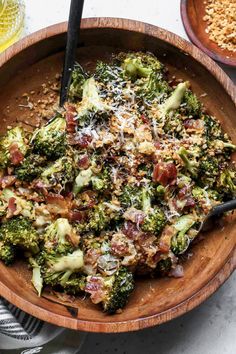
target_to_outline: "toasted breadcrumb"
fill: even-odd
[[[228,51],[236,52],[236,0],[205,0],[206,8],[206,14],[202,19],[207,22],[206,34],[207,32],[211,40],[217,43],[220,48],[230,50]]]

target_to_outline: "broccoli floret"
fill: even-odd
[[[99,191],[103,191],[109,189],[111,185],[110,173],[108,169],[109,168],[104,168],[102,172],[98,175],[92,176],[91,180],[93,189]]]
[[[58,285],[65,286],[70,279],[73,273],[76,273],[81,270],[84,264],[83,257],[83,252],[77,248],[73,253],[69,253],[65,255],[58,255],[55,251],[55,254],[50,253],[45,255],[44,264],[42,271],[43,279],[46,284],[54,286]]]
[[[219,162],[217,158],[213,157],[204,157],[204,159],[201,159],[199,165],[199,177],[202,185],[212,187],[216,181],[219,174]]]
[[[236,193],[236,173],[234,169],[228,169],[230,168],[223,170],[220,174],[220,176],[218,180],[217,181],[217,190],[224,195],[225,199],[230,199],[235,197]]]
[[[121,267],[112,277],[105,279],[105,284],[107,288],[107,292],[106,297],[102,302],[103,307],[104,311],[110,313],[110,314],[114,313],[118,310],[124,308],[134,288],[134,283],[133,274],[126,269],[125,267]]]
[[[153,55],[150,53],[142,53],[140,52],[134,53],[130,52],[132,53],[120,53],[117,58],[124,70],[125,74],[133,80],[135,80],[138,78],[145,78],[150,76],[152,72],[156,73],[163,70],[163,66],[159,60]]]
[[[6,135],[1,138],[0,143],[0,168],[4,168],[11,163],[15,164],[13,160],[12,162],[11,159],[10,150],[13,145],[16,146],[20,153],[24,156],[26,153],[28,149],[28,147],[26,143],[25,134],[23,129],[19,127],[15,127],[7,131]]]
[[[29,182],[40,175],[43,171],[43,167],[44,167],[47,161],[47,159],[45,156],[41,156],[36,154],[31,154],[26,157],[25,157],[20,166],[15,169],[16,177],[20,180]]]
[[[173,225],[175,229],[175,233],[172,237],[171,244],[171,249],[173,253],[177,255],[180,254],[184,253],[187,249],[191,241],[190,237],[186,234],[189,230],[192,226],[193,227],[196,222],[196,217],[192,215],[188,214],[190,215],[184,215],[179,218]]]
[[[120,212],[118,210],[114,210],[109,207],[109,203],[100,203],[94,207],[94,209],[89,212],[89,216],[88,229],[97,231],[101,231],[105,229],[110,223],[113,220],[118,220],[120,216]]]
[[[14,246],[10,244],[6,244],[2,241],[0,239],[0,260],[1,260],[7,265],[8,265],[12,264],[15,259],[16,251]]]
[[[196,178],[198,174],[198,164],[195,160],[191,161],[188,156],[192,154],[183,147],[181,147],[177,152],[178,156],[179,155],[183,162],[186,169],[191,175],[192,177]]]
[[[138,88],[135,94],[139,97],[144,98],[147,100],[152,100],[157,97],[158,99],[158,97],[163,101],[167,96],[170,91],[170,88],[167,81],[163,80],[163,76],[161,72],[159,73],[151,73],[147,79],[142,81],[138,82],[137,86]]]
[[[14,191],[8,188],[5,188],[2,192],[1,197],[0,195],[1,201],[5,207],[5,213],[7,210],[8,204],[10,200],[14,201],[15,207],[14,215],[21,215],[30,219],[34,219],[35,215],[34,206],[32,202],[28,201],[23,198],[16,195]]]
[[[44,169],[39,178],[42,181],[46,188],[57,188],[60,190],[64,189],[67,183],[71,183],[73,182],[75,177],[74,162],[72,158],[64,156],[52,163],[47,167]]]
[[[146,232],[150,232],[155,234],[159,234],[163,229],[166,223],[166,218],[164,213],[160,208],[156,207],[155,207],[150,210],[145,218],[143,223],[141,226],[142,230]]]
[[[205,130],[205,134],[208,141],[212,141],[212,143],[215,139],[224,140],[225,140],[225,136],[222,130],[220,123],[212,117],[208,115],[204,115],[203,117]]]
[[[95,79],[92,77],[88,79],[84,82],[83,89],[82,101],[78,104],[77,108],[78,116],[77,115],[78,123],[81,127],[82,126],[92,118],[93,118],[96,113],[104,114],[105,113],[110,109],[107,104],[103,101],[99,95],[99,92],[96,83]]]
[[[133,207],[137,209],[143,208],[142,207],[142,188],[135,186],[127,185],[123,188],[122,193],[119,197],[119,201],[120,201],[122,207],[127,209],[128,208],[132,206]]]
[[[61,254],[65,254],[73,250],[73,244],[78,244],[79,239],[76,233],[76,230],[71,226],[66,218],[58,218],[56,221],[51,224],[45,229],[44,240],[44,249],[47,253],[56,251],[57,253]]]
[[[79,98],[80,99],[82,98],[83,90],[83,86],[87,78],[87,75],[79,63],[75,63],[71,78],[71,82],[69,90],[69,99],[74,100]]]
[[[83,223],[80,223],[76,226],[79,233],[81,233],[88,232],[92,230],[96,232],[101,231],[108,227],[110,223],[114,221],[115,222],[119,220],[121,216],[121,213],[120,208],[114,208],[113,204],[105,202],[103,204],[102,202],[96,205],[95,205],[93,209],[89,210],[87,218],[87,221]]]
[[[188,116],[199,117],[201,114],[202,106],[196,95],[190,90],[187,90],[184,95],[183,102],[184,103],[184,107],[183,107],[185,111]]]
[[[84,291],[86,283],[86,277],[83,275],[78,273],[74,273],[69,277],[70,278],[59,285],[63,287],[63,289],[67,294],[76,295],[81,293],[81,291]]]
[[[47,124],[36,130],[31,140],[31,143],[33,147],[33,151],[38,154],[47,156],[47,157],[52,159],[56,159],[64,155],[66,150],[67,143],[66,142],[66,122],[64,118],[56,116],[52,121]]]
[[[29,263],[32,268],[32,277],[31,281],[38,294],[38,296],[41,296],[42,289],[43,287],[43,279],[41,273],[41,267],[34,258],[30,257],[29,259]]]
[[[157,274],[162,275],[160,276],[164,276],[168,275],[171,270],[172,265],[172,261],[170,257],[169,257],[165,259],[162,259],[162,260],[158,262],[156,269]]]
[[[227,142],[220,140],[214,140],[213,143],[214,148],[217,150],[223,151],[224,150],[228,150],[230,152],[236,151],[236,145],[235,145],[232,143],[228,141]]]
[[[30,220],[26,218],[21,217],[17,217],[9,220],[2,224],[0,228],[0,237],[3,241],[5,243],[19,247],[26,251],[33,253],[37,253],[39,250],[38,244],[39,240],[39,237],[37,233]]]
[[[183,83],[179,83],[175,89],[167,99],[162,105],[161,109],[164,115],[165,115],[170,112],[176,110],[180,107],[182,101],[185,93],[189,85],[188,81]]]
[[[116,82],[122,79],[122,71],[120,67],[116,65],[110,65],[104,62],[100,61],[98,61],[96,66],[95,75],[96,79],[106,84],[107,83],[114,81]]]

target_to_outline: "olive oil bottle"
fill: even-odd
[[[25,8],[23,0],[0,0],[0,53],[12,44],[17,40],[18,40],[21,34],[24,27]]]

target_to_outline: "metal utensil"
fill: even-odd
[[[200,231],[206,231],[210,229],[212,224],[212,219],[216,218],[214,217],[218,217],[221,215],[225,212],[230,211],[236,209],[236,199],[234,199],[218,205],[213,208],[204,221],[201,226],[199,230]]]

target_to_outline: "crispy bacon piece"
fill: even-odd
[[[68,104],[66,108],[66,114],[65,119],[66,117],[66,129],[68,133],[74,133],[77,123],[75,119],[76,113],[77,115],[76,108],[73,106]]]
[[[10,160],[13,165],[18,165],[23,161],[24,157],[24,156],[19,149],[19,148],[17,143],[12,143],[9,149],[10,155]]]
[[[143,113],[140,117],[143,123],[146,124],[150,123],[148,118],[147,118]]]
[[[142,224],[143,223],[146,216],[146,214],[142,211],[135,208],[131,208],[127,209],[123,216],[126,220],[132,221],[132,222],[137,224],[138,225]]]
[[[88,169],[89,165],[90,167],[90,162],[88,156],[89,155],[84,155],[78,162],[78,167],[81,169]]]
[[[90,279],[87,283],[85,287],[85,291],[89,293],[91,295],[90,298],[93,303],[97,304],[102,301],[105,297],[106,296],[106,292],[103,281],[101,277],[93,276],[92,275]]]
[[[164,253],[168,253],[170,249],[171,245],[171,240],[175,233],[176,232],[174,227],[169,225],[167,225],[164,229],[160,237],[158,245],[159,250]]]
[[[3,176],[5,177],[1,177],[0,180],[0,186],[1,188],[5,188],[11,186],[15,183],[16,179],[16,176]]]
[[[154,182],[158,182],[164,186],[170,185],[174,185],[176,183],[177,175],[177,171],[176,167],[174,163],[170,163],[160,162],[154,166],[153,176],[153,180]]]
[[[54,214],[60,214],[61,216],[68,217],[71,205],[71,201],[70,198],[65,198],[61,195],[59,194],[55,194],[51,193],[46,196],[47,209],[50,210],[48,211]]]
[[[16,200],[14,197],[11,197],[8,202],[8,207],[7,218],[9,218],[13,216],[17,209]]]
[[[200,119],[186,119],[183,124],[186,130],[195,132],[196,131],[202,131],[204,128],[204,121]]]
[[[128,237],[129,238],[135,240],[139,236],[140,232],[140,231],[137,226],[137,224],[135,224],[129,221],[125,221],[124,225],[122,229],[122,233]]]
[[[69,220],[72,222],[82,222],[85,218],[85,213],[84,211],[72,210],[71,212],[70,210],[69,216]]]

